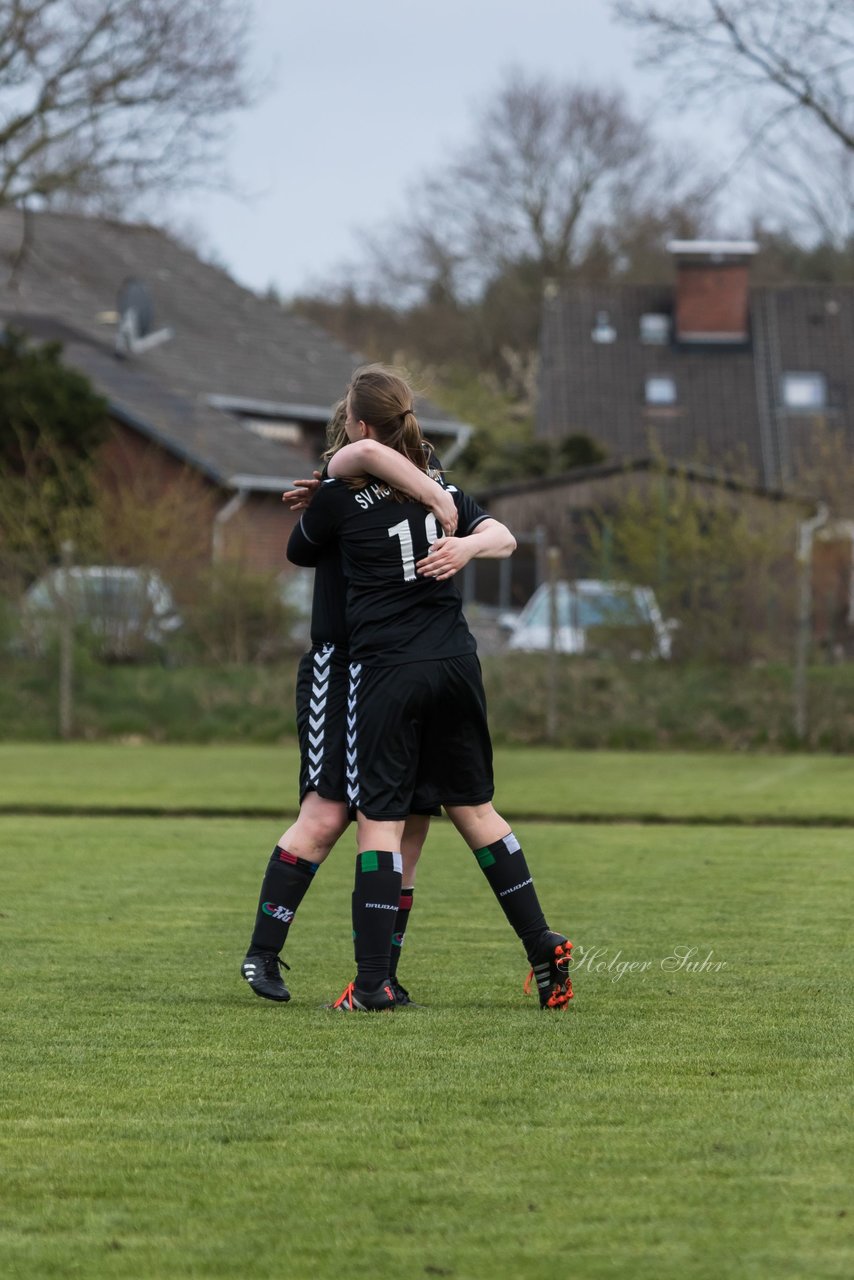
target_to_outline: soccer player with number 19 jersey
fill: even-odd
[[[338,545],[347,586],[347,624],[350,664],[348,703],[348,798],[358,811],[358,853],[353,900],[353,921],[357,974],[336,1004],[343,1009],[380,1010],[394,1008],[394,995],[388,980],[388,960],[401,883],[400,836],[415,793],[443,806],[473,852],[507,918],[524,945],[537,984],[542,1008],[564,1008],[573,994],[567,971],[572,944],[547,926],[521,846],[506,822],[493,808],[492,755],[477,648],[462,614],[460,594],[450,578],[479,553],[495,557],[495,539],[506,538],[506,555],[516,547],[511,534],[462,493],[452,489],[458,513],[458,537],[439,539],[434,517],[384,484],[368,483],[359,489],[331,478],[321,486],[291,537],[287,554],[296,564],[308,562],[325,548]],[[347,400],[347,435],[353,441],[371,438],[398,450],[423,467],[423,444],[407,383],[393,372],[374,365],[354,374]]]
[[[311,648],[301,659],[297,677],[296,706],[301,755],[299,816],[277,842],[264,873],[251,942],[240,971],[256,995],[285,1003],[291,996],[280,975],[281,952],[301,902],[313,882],[316,872],[351,820],[347,794],[346,733],[349,668],[348,641],[344,604],[346,588],[337,547],[331,546],[306,555],[302,561],[315,567],[311,623]],[[431,519],[440,521],[447,530],[456,526],[456,511],[452,499],[437,482],[398,453],[379,445],[370,445],[352,461],[369,463],[373,470],[432,507]],[[388,976],[398,1004],[411,1003],[407,992],[397,979],[397,965],[412,903],[416,866],[429,825],[429,814],[439,810],[424,803],[416,792],[401,846],[405,876],[396,915]],[[330,455],[345,442],[343,401],[330,424]],[[305,495],[316,482],[303,482],[303,495],[293,491],[284,497],[305,506]]]

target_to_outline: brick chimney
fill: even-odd
[[[666,246],[676,260],[675,337],[681,343],[737,344],[746,342],[749,332],[748,291],[750,258],[757,253],[758,245],[753,241],[691,241],[673,240]]]

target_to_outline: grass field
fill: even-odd
[[[557,818],[660,818],[671,820],[824,822],[854,823],[854,767],[849,757],[812,755],[791,756],[649,752],[573,752],[534,748],[501,748],[495,756],[498,805],[509,813]],[[0,810],[20,805],[50,812],[51,808],[194,810],[225,814],[237,812],[275,816],[295,810],[298,763],[297,746],[209,746],[0,743]]]
[[[353,857],[343,846],[323,868],[287,943],[293,1001],[283,1007],[255,999],[238,976],[263,864],[279,829],[273,820],[2,817],[2,1042],[0,1046],[0,1273],[15,1280],[267,1276],[338,1280],[446,1276],[461,1280],[706,1280],[847,1277],[852,1274],[849,1135],[844,1085],[851,1050],[843,947],[849,927],[851,836],[846,831],[536,824],[518,827],[552,922],[576,940],[576,1000],[565,1014],[545,1015],[520,993],[525,963],[473,861],[444,823],[437,826],[426,851],[400,976],[425,1007],[377,1017],[336,1015],[322,1007],[353,973],[348,919]],[[77,785],[115,797],[157,792],[150,755],[115,751],[111,760],[76,751],[65,755],[64,787],[51,770],[40,776],[47,795],[68,797]],[[690,770],[697,792],[720,804],[725,790],[717,763],[692,761],[670,795],[684,798]],[[182,785],[224,799],[221,774],[186,757]],[[791,792],[809,777],[838,808],[852,805],[847,789],[818,774],[788,779]],[[575,787],[583,759],[552,760],[553,778]],[[759,781],[739,801],[749,806],[768,783]],[[787,778],[779,774],[771,793],[783,802]],[[768,762],[742,761],[761,780]],[[676,958],[693,947],[694,972]],[[239,778],[263,774],[260,757]]]

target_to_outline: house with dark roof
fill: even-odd
[[[209,546],[212,556],[236,557],[253,568],[281,568],[292,519],[280,503],[281,492],[318,464],[330,412],[362,359],[319,328],[273,300],[259,297],[162,231],[152,227],[66,214],[24,214],[12,208],[0,210],[0,329],[17,328],[39,340],[60,340],[65,362],[83,372],[107,400],[114,432],[107,448],[112,475],[129,474],[152,462],[163,480],[189,472],[200,479],[213,498]],[[438,442],[447,465],[464,446],[472,430],[419,397],[415,406],[425,431]]]
[[[613,460],[639,458],[655,449],[669,461],[700,463],[747,476],[771,490],[796,481],[799,457],[809,454],[812,435],[821,425],[842,430],[854,445],[854,285],[750,286],[749,268],[758,246],[752,241],[675,241],[669,246],[676,266],[673,285],[611,285],[546,291],[541,334],[541,380],[536,426],[538,438],[557,444],[571,433],[588,433],[604,446]]]
[[[796,526],[817,510],[804,485],[803,467],[829,431],[841,433],[848,449],[854,447],[854,286],[826,284],[754,287],[750,281],[750,265],[759,247],[753,241],[672,241],[674,279],[671,285],[610,285],[546,289],[543,305],[537,437],[556,446],[570,434],[586,433],[607,449],[606,464],[538,482],[534,493],[525,485],[508,486],[487,496],[495,515],[523,527],[535,519],[545,536],[565,547],[571,562],[582,513],[603,512],[662,472],[675,470],[702,493],[709,485],[730,492],[740,509],[785,508],[792,526],[785,542],[794,547]],[[814,631],[832,647],[854,652],[854,513],[834,510],[817,533],[813,551]]]

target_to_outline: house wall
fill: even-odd
[[[222,554],[227,559],[238,560],[248,569],[254,571],[289,572],[293,569],[286,559],[286,547],[290,533],[298,518],[282,504],[280,494],[251,494],[245,503],[223,527]]]
[[[99,454],[100,482],[117,493],[123,492],[133,497],[137,506],[150,507],[153,522],[159,517],[173,540],[181,531],[174,528],[183,511],[187,526],[176,553],[183,553],[186,567],[209,565],[214,558],[215,542],[221,557],[242,562],[249,571],[289,571],[284,549],[296,518],[282,504],[280,494],[251,493],[243,506],[219,526],[221,536],[215,539],[216,519],[233,497],[233,492],[218,486],[161,447],[116,421],[110,436]],[[170,509],[169,495],[175,500]]]
[[[563,532],[577,527],[579,515],[615,507],[629,493],[645,496],[660,491],[662,486],[677,480],[653,470],[638,470],[578,481],[572,480],[549,482],[504,493],[497,492],[480,496],[480,500],[495,518],[509,525],[514,533],[528,533],[541,526],[552,541],[559,543]],[[732,492],[733,505],[747,506],[758,511],[767,509],[769,499],[749,492]],[[720,486],[698,479],[690,481],[692,492],[705,499],[722,492]]]
[[[615,510],[630,493],[645,499],[661,493],[663,485],[682,483],[675,478],[652,471],[632,471],[576,481],[546,481],[509,492],[480,495],[480,500],[493,517],[507,524],[515,535],[532,535],[538,530],[545,546],[556,546],[561,554],[561,572],[569,577],[583,576],[597,569],[591,562],[590,524],[598,514]],[[795,526],[798,516],[796,506],[784,506],[758,494],[721,490],[720,486],[699,479],[689,481],[693,493],[700,499],[725,496],[736,509],[754,512],[757,522],[772,511],[781,515],[786,539],[794,546]],[[545,566],[540,564],[538,570],[541,577]]]
[[[117,421],[113,421],[111,434],[99,452],[99,469],[101,478],[105,483],[121,487],[140,484],[142,478],[153,487],[162,491],[186,478],[188,474],[199,475],[173,455]],[[217,491],[215,486],[203,481],[212,493]]]

